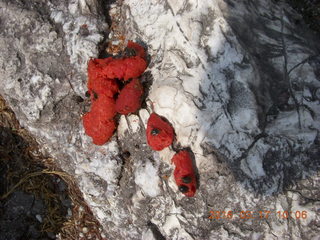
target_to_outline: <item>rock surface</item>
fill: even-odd
[[[86,200],[104,227],[108,239],[318,239],[320,228],[320,177],[319,173],[320,159],[319,119],[320,109],[320,72],[319,39],[308,31],[303,24],[295,25],[295,19],[300,17],[285,4],[262,0],[242,3],[232,0],[217,1],[125,0],[111,6],[111,11],[120,13],[123,31],[128,39],[139,40],[147,44],[150,57],[149,71],[141,78],[144,85],[151,85],[147,99],[148,104],[138,113],[120,119],[117,133],[108,144],[100,147],[92,144],[90,138],[84,134],[81,116],[87,109],[88,103],[84,96],[86,89],[86,65],[89,58],[98,56],[100,44],[109,31],[105,17],[108,3],[96,0],[32,1],[0,1],[0,69],[1,93],[11,105],[21,123],[42,143],[43,149],[53,156],[64,170],[75,176]],[[175,129],[176,137],[174,148],[189,148],[193,151],[199,176],[199,188],[194,198],[187,198],[178,192],[172,175],[174,166],[169,161],[175,152],[170,148],[157,153],[146,145],[145,132],[146,122],[152,110],[166,117]],[[233,211],[233,218],[209,219],[212,211]],[[291,211],[291,219],[283,218],[283,211]]]

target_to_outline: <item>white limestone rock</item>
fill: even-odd
[[[107,239],[277,239],[312,239],[317,237],[319,222],[318,212],[320,195],[319,188],[319,114],[320,64],[318,39],[307,30],[304,24],[296,25],[293,20],[296,13],[285,4],[260,0],[253,3],[230,0],[208,1],[187,0],[183,1],[163,0],[126,0],[112,6],[110,11],[122,13],[121,26],[129,39],[140,40],[146,44],[150,58],[148,72],[141,78],[144,84],[152,82],[144,107],[138,113],[120,118],[117,132],[108,144],[95,147],[84,133],[81,116],[89,106],[87,100],[82,101],[86,88],[86,65],[89,58],[98,56],[98,46],[108,31],[103,10],[104,1],[86,0],[44,1],[16,4],[6,0],[0,3],[0,69],[1,93],[13,108],[21,124],[35,136],[45,150],[54,157],[62,168],[75,177],[90,207],[104,228]],[[193,152],[199,176],[199,188],[194,198],[185,198],[178,190],[172,175],[174,167],[170,162],[175,150],[188,147]],[[145,130],[148,117],[152,111],[166,117],[175,129],[176,139],[173,147],[159,152],[152,151],[146,144]],[[282,219],[276,211],[309,212],[306,219]],[[233,211],[232,219],[209,219],[211,211]],[[248,210],[255,218],[242,219]],[[264,211],[270,211],[267,219]]]

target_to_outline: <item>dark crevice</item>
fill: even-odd
[[[99,0],[99,3],[100,15],[105,16],[107,24],[109,25],[109,28],[112,24],[112,20],[110,14],[109,16],[110,5],[111,5],[117,2],[117,0]]]
[[[121,185],[121,181],[123,177],[125,171],[125,167],[126,163],[129,159],[131,155],[129,151],[127,151],[123,150],[121,146],[122,146],[118,137],[116,138],[119,149],[119,159],[121,159],[121,165],[120,172],[117,178],[117,186],[119,186]]]
[[[109,30],[105,32],[102,32],[103,38],[98,47],[99,49],[99,53],[98,58],[104,58],[111,57],[111,55],[107,53],[107,51],[106,50],[109,43],[108,41],[108,37],[110,32],[110,28],[112,25],[112,19],[110,15],[109,14],[110,9],[110,5],[115,3],[118,1],[114,0],[99,0],[98,9],[99,9],[99,13],[100,15],[105,17],[105,20],[109,27]]]
[[[153,235],[156,240],[166,240],[166,239],[162,234],[157,226],[158,225],[156,225],[150,221],[149,221],[147,225],[147,227],[148,225],[151,231],[152,231]]]
[[[255,135],[254,141],[250,144],[248,148],[244,150],[243,151],[242,155],[237,159],[236,160],[235,162],[240,163],[242,159],[246,158],[249,152],[254,146],[257,142],[258,141],[262,138],[268,137],[269,136],[265,133],[261,133],[256,136]]]
[[[146,101],[148,98],[150,90],[154,80],[152,75],[150,71],[145,71],[147,72],[144,72],[140,79],[143,86],[144,91],[141,100],[142,101],[141,108],[143,108],[147,109],[147,105]]]
[[[298,117],[299,128],[301,129],[302,128],[301,124],[300,107],[292,88],[292,84],[288,71],[288,65],[287,46],[286,41],[284,35],[284,16],[281,16],[281,36],[282,52],[284,60],[283,71],[283,78],[285,82],[288,82],[289,90],[291,96],[295,104]],[[283,12],[282,13],[283,15]]]

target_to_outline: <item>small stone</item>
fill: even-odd
[[[36,217],[37,220],[42,223],[43,221],[43,220],[41,216],[42,215],[37,214]]]

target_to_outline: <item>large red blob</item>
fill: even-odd
[[[112,79],[124,79],[125,81],[130,79],[139,77],[145,70],[147,66],[146,58],[146,54],[144,48],[138,44],[128,40],[127,48],[133,49],[135,52],[135,56],[127,57],[123,58],[115,59],[111,57],[103,59],[90,59],[88,66],[88,70],[89,82],[98,78],[102,76],[102,77]]]
[[[149,118],[147,125],[146,133],[147,135],[147,142],[152,149],[158,151],[159,151],[171,145],[173,141],[174,137],[174,131],[171,125],[164,119],[155,113],[152,113]]]
[[[184,195],[188,197],[192,197],[195,195],[196,189],[196,176],[193,167],[193,166],[189,151],[183,150],[174,155],[172,159],[172,161],[175,165],[176,167],[174,171],[174,177],[177,185],[179,189]]]
[[[121,91],[116,101],[116,111],[121,114],[128,115],[126,114],[132,113],[138,110],[141,106],[141,97],[143,94],[143,88],[139,80],[134,78],[131,82],[126,85],[125,86]]]
[[[122,90],[117,101],[117,107],[114,98],[119,91],[119,87],[117,83],[116,79],[122,79],[126,81],[132,78],[137,78],[143,73],[147,66],[146,59],[145,61],[146,54],[144,48],[138,44],[129,40],[127,48],[133,50],[133,55],[126,57],[115,59],[111,57],[103,59],[91,59],[88,63],[88,82],[87,86],[91,97],[92,104],[90,112],[86,113],[83,118],[83,123],[86,134],[92,138],[94,144],[101,145],[105,143],[111,138],[116,127],[116,123],[113,119],[116,113],[116,108],[119,113],[126,114],[137,111],[141,104],[141,97],[143,93],[143,89],[138,79],[134,79],[128,84]]]

